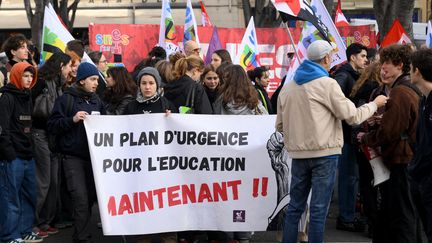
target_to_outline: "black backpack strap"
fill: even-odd
[[[193,83],[189,89],[188,94],[186,98],[186,105],[184,105],[193,109],[194,107],[195,96],[196,88],[197,84],[195,83]]]
[[[72,95],[68,94],[69,95],[66,95],[67,100],[66,105],[66,116],[72,116],[75,114],[72,114],[74,102],[74,97]]]

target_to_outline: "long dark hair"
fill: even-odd
[[[69,55],[59,52],[58,53],[54,53],[43,65],[39,70],[39,74],[38,75],[40,79],[45,80],[53,80],[57,78],[61,73],[62,69],[62,67],[69,63],[71,61],[71,57]]]
[[[137,87],[132,77],[129,73],[125,67],[110,67],[107,71],[107,75],[111,77],[115,82],[114,86],[107,88],[104,93],[104,100],[110,103],[115,104],[121,101],[125,96],[130,95],[135,96],[137,92]]]
[[[225,62],[232,63],[232,61],[231,57],[229,53],[226,49],[220,49],[213,52],[213,53],[217,55],[221,58],[221,62]]]
[[[224,69],[223,78],[224,82],[219,91],[223,98],[222,103],[225,108],[228,103],[232,102],[234,103],[234,107],[238,108],[239,107],[246,106],[250,109],[255,109],[258,104],[258,96],[256,91],[249,79],[244,69],[239,65],[229,65]]]

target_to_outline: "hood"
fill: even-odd
[[[234,103],[230,102],[229,104],[228,102],[224,108],[224,110],[227,112],[222,112],[222,114],[226,114],[226,113],[234,115],[249,115],[254,114],[253,110],[252,110],[245,105],[246,106],[242,106],[236,107]]]
[[[178,96],[183,94],[184,92],[184,90],[188,90],[192,83],[196,83],[188,76],[186,75],[179,78],[179,79],[173,82],[167,84],[164,88],[164,93],[167,98],[169,97],[169,99],[171,98],[178,97]]]
[[[23,90],[22,83],[22,77],[25,69],[29,67],[33,68],[34,72],[34,74],[32,82],[30,86],[31,89],[36,83],[37,79],[37,71],[33,66],[26,62],[18,62],[20,63],[16,63],[12,68],[10,72],[10,83],[11,83],[20,90]]]
[[[304,60],[297,70],[294,76],[294,81],[299,85],[301,85],[321,77],[329,76],[329,73],[320,65],[314,62],[308,60]]]
[[[66,93],[71,95],[75,97],[80,97],[85,99],[88,100],[98,99],[97,94],[94,92],[88,92],[75,83],[65,90],[67,91],[63,92],[66,94]]]
[[[12,94],[20,99],[24,99],[24,100],[29,98],[30,96],[30,90],[21,90],[16,87],[16,86],[11,83],[9,83],[4,86],[0,88],[0,93],[8,93]]]

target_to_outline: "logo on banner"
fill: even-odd
[[[246,211],[244,210],[233,210],[233,222],[245,222],[245,217]]]
[[[122,46],[127,46],[129,43],[129,36],[125,34],[122,34],[120,30],[118,29],[113,29],[111,33],[112,34],[96,34],[95,37],[95,43],[101,47],[99,48],[101,52],[106,52],[104,51],[110,52],[114,54],[122,54]]]

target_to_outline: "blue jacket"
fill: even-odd
[[[89,93],[82,90],[79,86],[74,85],[65,91],[63,95],[56,100],[52,113],[48,121],[48,133],[56,135],[56,141],[59,152],[66,155],[70,155],[80,157],[80,158],[89,160],[90,156],[88,147],[87,138],[84,125],[82,121],[75,123],[73,121],[73,116],[79,111],[85,111],[90,114],[94,111],[98,111],[103,115],[107,114],[103,104],[96,93]],[[68,107],[68,103],[72,103],[72,107]],[[68,101],[72,98],[73,102]]]

